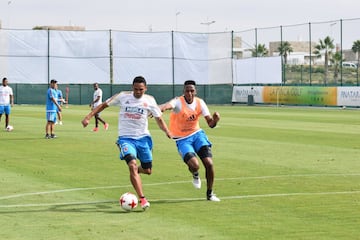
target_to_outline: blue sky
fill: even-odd
[[[102,30],[107,29],[137,31],[168,31],[175,30],[187,32],[204,32],[209,30],[210,32],[239,31],[250,29],[322,21],[359,18],[360,1],[350,0],[334,1],[322,0],[276,0],[270,1],[248,0],[128,0],[6,0],[0,0],[0,17],[3,28],[30,29],[35,26],[46,25],[72,25],[83,26],[89,30]],[[211,25],[202,24],[215,21]]]

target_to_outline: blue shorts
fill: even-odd
[[[124,161],[124,157],[130,154],[134,156],[139,159],[141,163],[151,163],[152,161],[152,147],[153,145],[152,140],[150,136],[146,136],[139,139],[128,138],[124,137],[119,137],[117,141],[117,144],[120,150],[120,159]]]
[[[176,143],[178,150],[178,151],[181,156],[184,160],[184,156],[188,153],[192,153],[196,154],[200,149],[200,148],[204,146],[208,146],[211,147],[212,145],[207,136],[203,130],[198,131],[200,132],[195,133],[195,134],[185,138],[177,140]]]
[[[55,112],[46,112],[46,118],[48,122],[53,122],[55,123],[57,119],[57,113]]]
[[[8,105],[3,106],[5,105],[0,105],[0,114],[6,113],[4,114],[9,115],[11,111],[11,107],[12,106]]]

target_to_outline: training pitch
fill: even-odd
[[[187,239],[226,240],[243,239],[359,239],[360,232],[360,109],[286,107],[258,106],[209,106],[210,111],[220,111],[221,119],[216,128],[211,129],[201,122],[213,145],[214,164],[216,172],[214,190],[222,202],[210,202],[205,199],[206,186],[204,168],[201,164],[200,173],[202,189],[193,188],[190,175],[185,164],[179,158],[174,141],[168,139],[157,127],[153,118],[149,120],[154,143],[153,156],[153,172],[152,176],[142,175],[144,191],[152,206],[145,213],[139,206],[134,212],[126,212],[119,207],[118,199],[125,192],[134,192],[129,180],[127,165],[118,159],[118,150],[116,146],[118,108],[109,107],[100,115],[111,124],[108,132],[101,127],[98,132],[91,132],[94,125],[93,118],[88,128],[83,128],[80,122],[90,109],[86,106],[70,106],[63,109],[63,125],[56,125],[57,139],[45,139],[45,106],[24,105],[12,107],[11,124],[15,127],[12,132],[4,132],[4,115],[0,124],[0,239],[24,239],[28,240],[51,239],[145,239],[154,240]],[[168,111],[163,117],[168,121],[169,115]]]

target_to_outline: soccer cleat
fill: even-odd
[[[54,134],[52,134],[51,133],[50,138],[56,138],[58,137]]]
[[[93,130],[91,131],[96,132],[99,130],[96,126],[94,129],[93,127]]]
[[[192,181],[193,185],[196,189],[200,189],[201,187],[201,181],[199,176],[193,176],[193,180]]]
[[[104,124],[104,129],[107,130],[108,130],[109,126],[109,124],[107,123]]]
[[[46,134],[45,137],[45,139],[50,139],[52,137],[48,134]]]
[[[150,205],[150,204],[145,197],[141,197],[140,200],[141,207],[144,211],[151,206]]]
[[[217,197],[216,196],[212,191],[211,193],[207,195],[207,200],[216,202],[220,202],[220,199]]]

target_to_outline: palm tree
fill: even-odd
[[[327,85],[328,66],[329,61],[330,57],[331,59],[332,51],[335,47],[334,43],[332,42],[335,41],[328,36],[323,40],[319,39],[319,45],[318,43],[315,47],[314,53],[317,57],[321,57],[323,53],[324,54],[325,60],[324,66],[325,72],[324,84]]]
[[[338,81],[339,71],[339,70],[342,62],[346,60],[342,58],[341,52],[335,52],[337,53],[333,54],[331,59],[330,60],[330,61],[334,67],[334,81],[337,86]]]
[[[357,64],[359,67],[360,59],[360,40],[358,40],[354,42],[353,41],[352,50],[357,56]]]
[[[278,48],[279,54],[283,58],[284,64],[287,64],[287,60],[288,54],[289,56],[292,51],[293,53],[293,49],[291,45],[288,41],[284,41],[286,42],[282,42]]]
[[[254,46],[256,47],[255,48],[251,50],[252,54],[252,57],[263,57],[267,55],[268,55],[268,50],[265,46],[265,44],[259,44]]]

